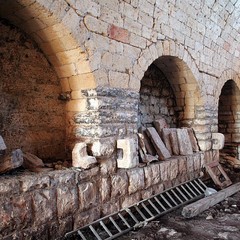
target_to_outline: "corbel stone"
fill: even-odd
[[[88,169],[89,168],[93,165],[97,163],[97,162],[96,158],[87,154],[87,147],[86,143],[82,143],[84,142],[80,143],[76,143],[73,149],[72,154],[72,163],[73,167],[79,167],[84,169]]]
[[[212,133],[212,149],[217,150],[219,150],[223,148],[224,146],[225,138],[223,134],[221,133]]]
[[[122,150],[122,156],[118,156],[117,160],[117,164],[118,168],[132,168],[136,167],[139,163],[139,161],[137,153],[137,148],[135,142],[135,140],[130,138],[125,138],[127,139],[121,139],[117,140],[117,147],[118,151]]]

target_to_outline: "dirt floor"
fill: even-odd
[[[139,229],[132,231],[125,235],[118,238],[118,239],[123,240],[156,240],[160,239],[189,240],[218,240],[222,239],[231,240],[240,240],[240,191],[234,195],[229,197],[220,203],[214,206],[195,217],[190,219],[184,219],[181,214],[182,208],[180,208],[173,212],[169,213],[154,221],[150,222],[145,226]],[[227,171],[229,176],[232,181],[236,182],[240,182],[240,172],[230,173],[230,171]]]

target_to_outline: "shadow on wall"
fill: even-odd
[[[2,135],[9,151],[20,147],[25,152],[30,152],[38,156],[43,159],[63,159],[65,156],[65,126],[64,103],[58,99],[61,89],[58,77],[45,57],[30,38],[13,26],[9,24],[4,20],[0,20],[0,33],[1,37],[0,44],[0,89],[1,93],[0,98],[0,127]]]

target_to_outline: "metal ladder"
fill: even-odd
[[[152,196],[124,209],[95,221],[90,224],[76,230],[70,232],[66,234],[64,239],[69,240],[73,239],[86,240],[107,240],[114,239],[138,227],[144,226],[144,224],[183,205],[196,200],[203,197],[205,192],[206,186],[200,179],[194,179],[194,180],[186,182],[175,187],[169,189],[159,194]]]

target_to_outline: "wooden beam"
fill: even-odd
[[[211,195],[191,204],[184,207],[182,211],[182,215],[186,218],[191,218],[197,215],[211,207],[220,202],[239,191],[240,191],[240,182],[237,183],[231,186],[216,193]]]

